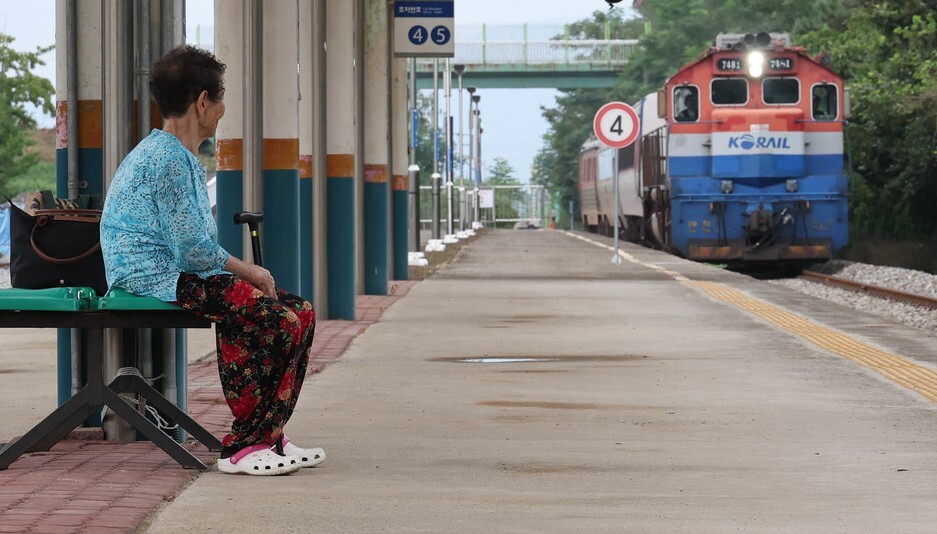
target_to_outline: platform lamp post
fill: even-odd
[[[446,162],[445,173],[445,182],[447,197],[446,238],[445,242],[453,238],[454,233],[453,228],[454,223],[453,221],[454,201],[453,197],[454,185],[453,175],[454,169],[453,154],[454,156],[453,141],[453,118],[451,114],[452,80],[452,76],[453,72],[450,68],[450,62],[448,58],[445,61],[444,87],[445,95],[445,139],[446,153],[445,158]]]
[[[476,222],[480,222],[480,209],[479,194],[481,183],[481,135],[482,131],[479,104],[481,95],[472,95],[472,100],[475,105],[474,116],[475,128],[476,132],[475,137],[475,149],[474,153],[475,159],[475,168],[476,172],[475,177],[474,219]]]
[[[474,138],[474,94],[476,90],[475,86],[470,86],[466,89],[470,96],[469,101],[469,146],[468,173],[471,181],[474,182]],[[473,217],[473,222],[477,222],[477,217]],[[477,194],[477,191],[474,191],[473,196]]]
[[[459,152],[460,174],[460,206],[459,210],[460,230],[465,232],[466,228],[466,219],[465,214],[467,205],[466,200],[464,178],[464,153],[463,122],[464,118],[463,107],[463,84],[462,77],[465,70],[465,65],[461,64],[456,64],[453,68],[458,77],[459,89]]]

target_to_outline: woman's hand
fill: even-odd
[[[265,293],[269,297],[276,299],[276,291],[274,278],[268,270],[260,266],[252,265],[253,269],[249,276],[245,278],[254,285]]]
[[[225,270],[232,273],[249,282],[262,291],[268,296],[275,299],[277,298],[276,294],[275,281],[270,271],[258,265],[247,263],[231,255],[228,260],[225,266]]]

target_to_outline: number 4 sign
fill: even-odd
[[[640,122],[637,114],[631,106],[622,102],[610,102],[601,107],[595,116],[593,125],[595,134],[598,139],[610,148],[623,148],[632,144],[637,138],[640,128]]]

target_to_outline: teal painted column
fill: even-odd
[[[360,79],[365,69],[359,53],[364,35],[362,23],[362,0],[325,0],[327,55],[323,79],[325,83],[324,106],[326,127],[322,140],[325,145],[325,199],[314,198],[319,205],[325,204],[325,230],[314,229],[318,235],[325,234],[325,254],[327,319],[356,320],[356,297],[358,289],[359,267],[363,270],[363,235],[359,238],[357,234],[363,233],[362,211],[363,199],[363,154],[361,127],[364,118],[360,106],[364,82]]]
[[[365,165],[364,202],[364,226],[365,242],[364,246],[365,256],[364,260],[365,272],[365,294],[374,295],[387,295],[389,274],[388,261],[388,234],[389,230],[387,226],[388,214],[388,196],[387,167],[383,165]]]
[[[328,298],[330,319],[355,320],[355,263],[354,156],[350,154],[329,154],[328,158],[327,183],[327,263],[329,275]]]
[[[408,252],[408,228],[409,196],[407,176],[395,175],[393,179],[392,201],[393,253],[393,280],[408,280],[409,263]]]
[[[287,169],[270,169],[265,158],[263,176],[263,202],[264,222],[261,228],[264,264],[274,277],[277,287],[293,294],[300,294],[300,280],[299,271],[300,257],[299,214],[300,210],[299,185],[299,172],[297,168]],[[265,145],[288,144],[292,147],[294,166],[298,164],[298,143],[296,139],[264,139]],[[265,155],[271,150],[265,150]]]
[[[216,151],[218,156],[217,161],[216,184],[216,222],[218,229],[218,240],[220,245],[231,254],[240,259],[251,260],[244,257],[243,244],[243,229],[238,225],[234,225],[233,218],[235,213],[242,210],[243,202],[243,171],[239,169],[230,169],[230,160],[226,157],[222,157],[233,148],[224,140],[218,140]],[[236,159],[240,162],[240,152]]]

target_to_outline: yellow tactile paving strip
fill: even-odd
[[[699,290],[720,301],[737,306],[745,311],[762,319],[782,330],[801,337],[820,348],[862,364],[900,385],[919,393],[933,402],[937,402],[937,372],[912,362],[905,358],[860,342],[844,334],[812,322],[798,315],[719,283],[713,282],[692,281],[677,273],[666,270],[659,266],[645,263],[620,250],[619,255],[625,260],[669,274],[682,283]],[[608,249],[612,247],[572,233],[566,234]]]
[[[862,343],[844,334],[819,325],[781,308],[749,296],[719,283],[689,281],[685,284],[701,290],[718,300],[735,305],[750,313],[763,319],[784,331],[800,336],[818,347],[865,365],[895,382],[917,392],[937,403],[937,373],[930,369],[916,364],[902,357]]]

